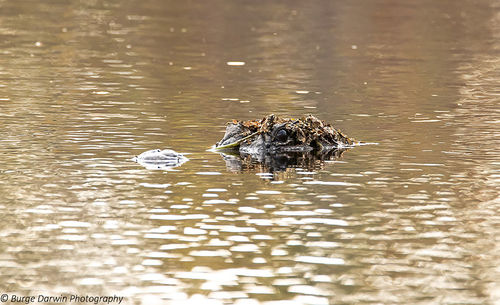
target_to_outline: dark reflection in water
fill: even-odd
[[[256,154],[234,153],[222,153],[220,154],[226,163],[226,166],[229,171],[236,172],[256,171],[269,173],[271,175],[276,172],[283,172],[289,169],[297,169],[309,171],[320,170],[324,168],[326,161],[333,161],[340,158],[347,149],[338,149],[324,152],[295,152],[269,153]]]
[[[0,152],[2,156],[0,187],[0,292],[19,295],[106,294],[125,295],[127,304],[273,304],[274,300],[301,304],[497,304],[500,297],[499,253],[500,165],[498,132],[500,8],[496,1],[258,1],[55,1],[0,1]],[[222,138],[227,120],[261,117],[270,113],[298,118],[311,112],[357,139],[381,144],[355,147],[338,159],[310,167],[290,168],[270,178],[266,162],[257,170],[229,172],[223,157],[206,150]],[[190,161],[169,171],[150,171],[129,160],[137,154],[157,147],[186,153]],[[254,167],[243,160],[242,167]]]

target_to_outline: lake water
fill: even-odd
[[[127,304],[500,304],[500,152],[500,6],[498,1],[219,1],[0,1],[0,175],[0,293],[19,295],[124,295]],[[345,134],[373,145],[354,147],[338,158],[310,168],[294,168],[272,173],[264,166],[241,169],[229,167],[220,155],[207,150],[223,136],[226,121],[258,119],[270,113],[294,118],[311,113],[341,129]],[[131,161],[132,156],[153,148],[169,148],[186,154],[190,161],[172,170],[149,170]]]

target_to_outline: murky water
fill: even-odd
[[[500,158],[499,154],[500,8],[497,1],[332,1],[328,2],[278,1],[0,1],[0,147],[1,157],[0,292],[21,295],[124,295],[126,304],[289,304],[382,304],[500,304]],[[272,174],[259,166],[242,171],[227,167],[221,155],[206,150],[223,136],[225,122],[235,119],[256,119],[270,113],[297,117],[311,112],[358,140],[379,143],[350,149],[340,158],[312,168],[293,168]],[[147,170],[129,159],[152,148],[168,148],[188,154],[190,161],[170,171]]]

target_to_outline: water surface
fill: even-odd
[[[1,157],[0,291],[21,295],[106,294],[125,296],[127,304],[278,304],[386,304],[498,304],[500,298],[499,153],[499,7],[496,1],[422,1],[417,3],[393,1],[274,1],[144,1],[0,1],[0,147]],[[343,130],[349,136],[379,145],[359,146],[344,153],[341,158],[310,168],[295,168],[269,174],[263,166],[244,171],[229,169],[221,155],[206,150],[223,136],[226,121],[260,118],[270,113],[296,117],[313,114]],[[129,159],[153,148],[169,148],[186,154],[191,161],[169,171],[147,170]]]

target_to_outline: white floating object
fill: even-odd
[[[154,149],[141,153],[139,156],[132,158],[133,161],[139,163],[147,169],[154,169],[167,170],[181,165],[189,160],[188,158],[181,154],[169,149],[162,150],[160,149]]]

